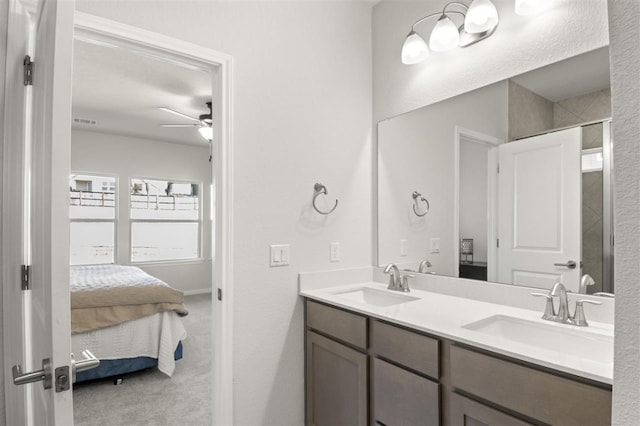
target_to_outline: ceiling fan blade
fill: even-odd
[[[201,125],[199,124],[160,124],[161,127],[201,127]]]
[[[199,118],[193,117],[179,112],[166,107],[159,107],[158,109],[175,114],[188,119],[196,121],[200,121]]]

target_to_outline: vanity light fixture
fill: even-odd
[[[441,52],[451,50],[457,47],[467,47],[492,35],[498,25],[499,19],[497,11],[491,0],[473,0],[469,6],[459,2],[450,2],[445,5],[442,11],[425,16],[414,23],[403,45],[401,57],[404,64],[414,64],[424,61],[429,55],[429,48],[434,51]],[[416,25],[435,17],[439,18],[430,35],[428,48],[424,40],[415,30]],[[462,15],[464,22],[459,28],[450,17],[455,14]],[[456,10],[447,10],[451,7],[457,6],[464,9],[466,13]]]

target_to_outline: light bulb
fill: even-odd
[[[479,33],[492,30],[498,23],[499,19],[495,5],[489,0],[474,0],[470,5],[467,12],[464,23],[464,28],[467,33]]]
[[[516,0],[515,5],[515,13],[522,16],[531,15],[538,13],[548,8],[551,4],[551,0]]]
[[[418,34],[413,31],[411,31],[406,38],[402,48],[402,63],[409,65],[421,62],[429,56],[429,51],[425,42]]]
[[[212,141],[213,137],[213,131],[212,127],[208,126],[203,126],[198,128],[198,130],[202,137],[208,141]]]
[[[458,29],[450,18],[443,14],[439,19],[432,31],[429,40],[429,48],[434,51],[441,52],[450,50],[458,46],[460,38]]]

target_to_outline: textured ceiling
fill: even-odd
[[[167,107],[193,117],[209,112],[205,103],[211,99],[212,74],[189,65],[164,60],[146,53],[123,48],[76,40],[74,44],[73,93],[73,117],[97,121],[95,125],[72,123],[73,128],[138,137],[168,142],[207,146],[206,142],[199,134],[196,128],[162,128],[159,124],[192,124],[197,122],[158,109],[158,107]]]

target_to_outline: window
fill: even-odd
[[[582,155],[581,160],[582,167],[581,168],[583,173],[598,171],[603,171],[603,151],[601,147],[597,148],[587,149],[581,151]]]
[[[165,180],[139,179],[132,179],[130,195],[131,239],[131,262],[142,262],[165,261],[196,259],[200,257],[201,214],[200,213],[199,184],[188,182],[180,182]]]
[[[77,175],[71,174],[70,182],[70,265],[105,264],[114,263],[115,256],[116,186],[116,179],[112,177],[89,175]]]

